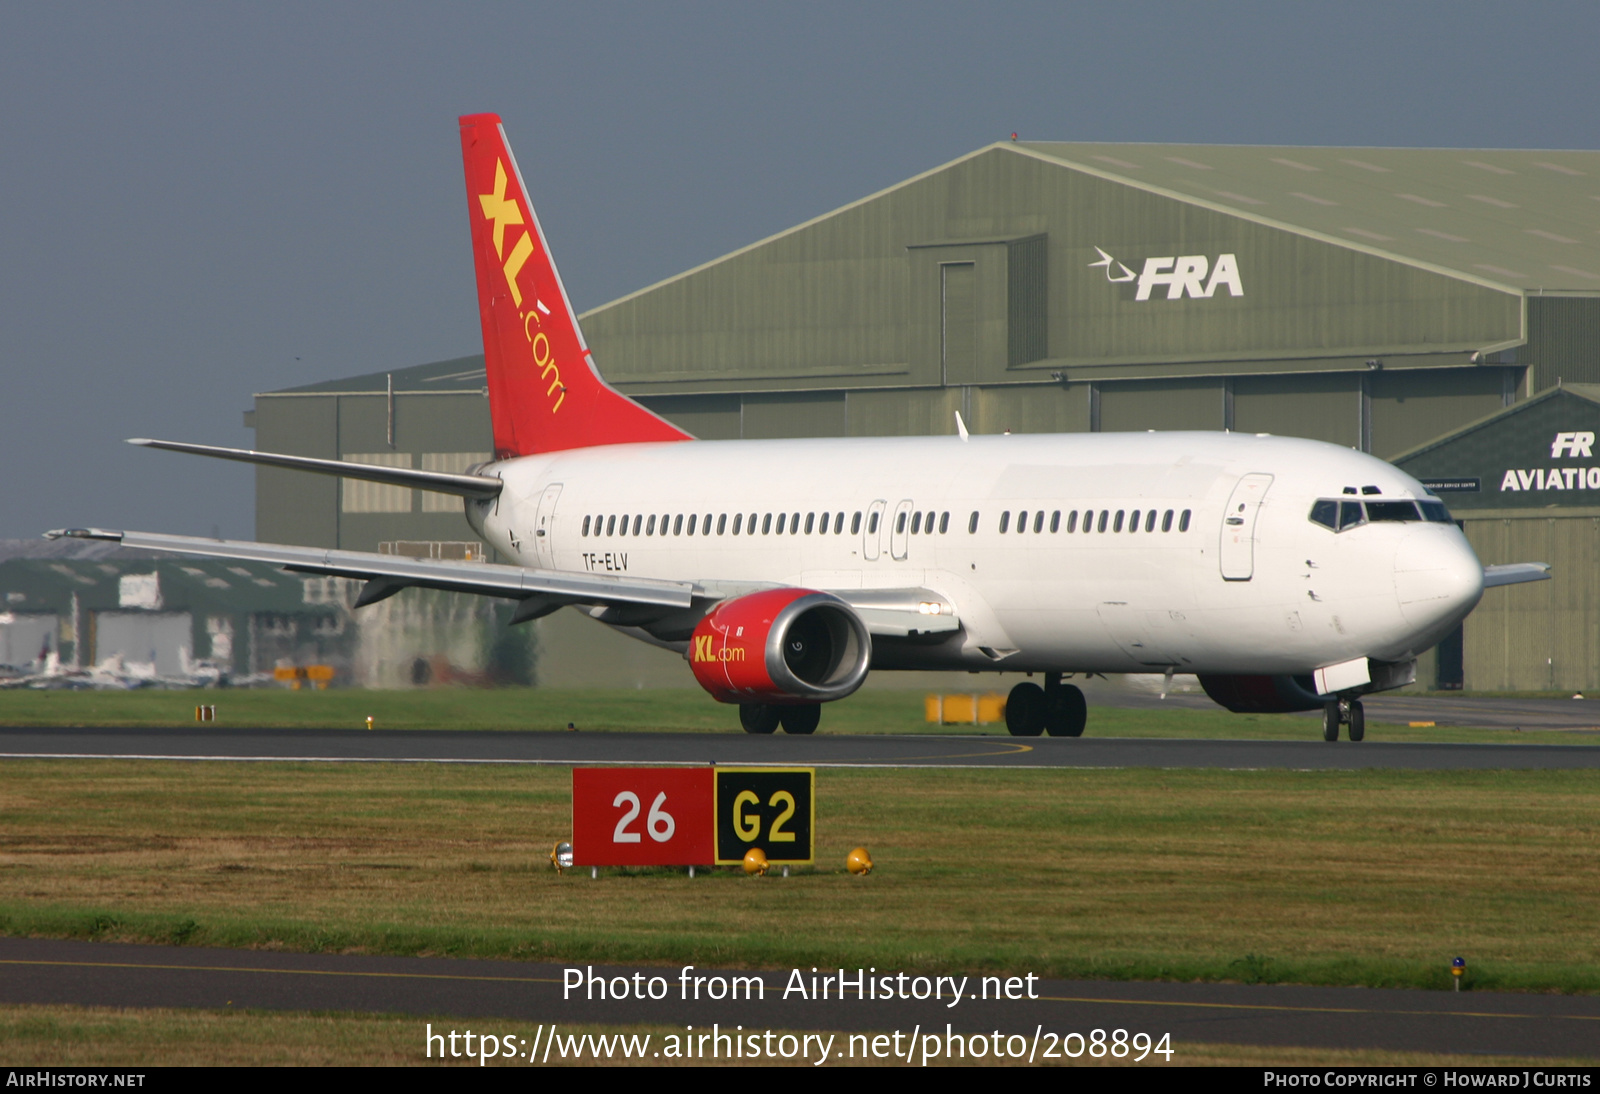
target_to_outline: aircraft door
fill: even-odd
[[[1253,552],[1257,519],[1262,501],[1274,477],[1266,473],[1249,473],[1241,478],[1232,492],[1223,515],[1220,549],[1220,564],[1222,579],[1230,581],[1249,581],[1253,575]]]
[[[872,503],[863,526],[862,557],[869,561],[877,560],[880,554],[883,531],[882,527],[886,501],[877,500]]]
[[[554,568],[553,551],[553,543],[554,513],[557,501],[562,490],[562,484],[550,484],[545,489],[540,499],[536,513],[533,535],[537,564],[544,568]]]
[[[914,502],[910,500],[903,500],[896,505],[891,524],[891,557],[896,560],[903,560],[908,557],[909,525]]]

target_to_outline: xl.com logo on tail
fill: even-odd
[[[1135,301],[1149,301],[1154,287],[1166,286],[1166,299],[1173,300],[1187,296],[1198,299],[1213,297],[1218,288],[1226,287],[1232,297],[1242,297],[1244,292],[1235,254],[1227,253],[1218,255],[1214,263],[1205,255],[1146,257],[1141,272],[1137,275],[1127,266],[1096,245],[1100,260],[1089,264],[1089,268],[1103,268],[1107,281],[1115,283],[1137,282]]]

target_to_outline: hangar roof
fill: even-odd
[[[258,394],[291,395],[381,394],[387,392],[388,378],[392,375],[396,394],[480,393],[486,386],[484,359],[480,354],[393,370],[325,381]]]
[[[1600,292],[1600,151],[1564,151],[1004,142],[997,147],[1014,149],[1079,170],[1293,231],[1309,232],[1370,251],[1441,267],[1519,290]]]

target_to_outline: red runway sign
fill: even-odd
[[[583,866],[657,865],[709,865],[716,861],[714,838],[714,785],[712,768],[590,768],[578,767],[573,770],[573,864]]]

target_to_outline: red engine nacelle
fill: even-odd
[[[753,593],[719,603],[695,628],[687,656],[697,681],[718,701],[729,703],[800,704],[840,699],[853,693],[866,678],[871,656],[870,636],[864,623],[847,603],[829,594],[806,589],[784,588]]]
[[[1220,705],[1235,713],[1274,713],[1313,710],[1322,707],[1326,701],[1316,693],[1314,680],[1312,676],[1264,675],[1200,675],[1199,680],[1207,695]]]

